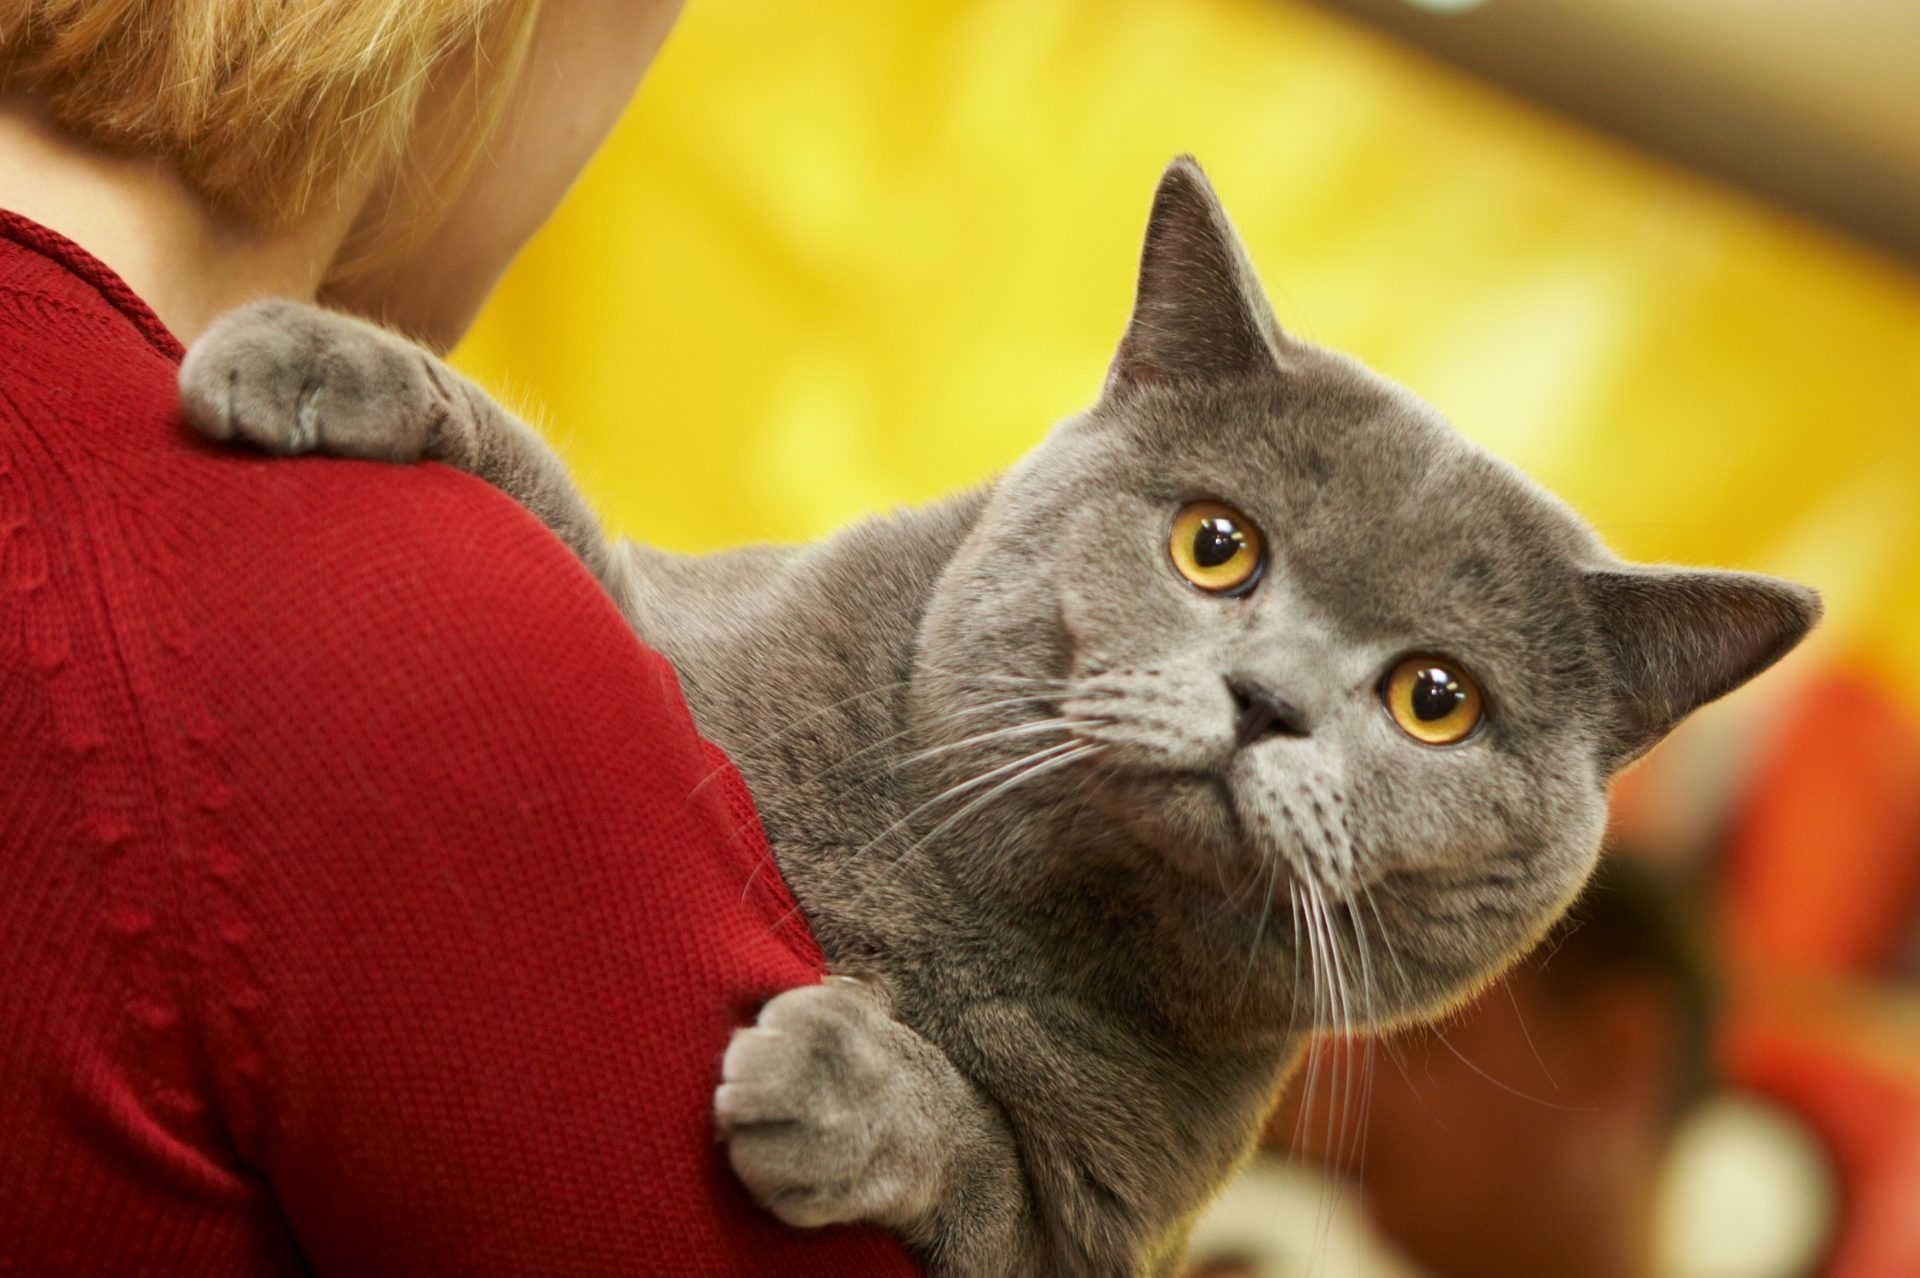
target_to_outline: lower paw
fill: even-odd
[[[843,977],[828,977],[823,984],[787,991],[768,1002],[754,1026],[737,1030],[723,1060],[722,1081],[715,1095],[715,1124],[738,1176],[757,1202],[792,1225],[815,1226],[860,1220],[906,1231],[930,1210],[940,1189],[944,1150],[938,1109],[925,1084],[922,1041],[891,1017],[885,1001],[871,985]]]
[[[446,398],[430,370],[430,356],[402,338],[350,317],[287,301],[265,301],[242,307],[221,317],[190,349],[179,371],[180,401],[195,430],[212,440],[244,442],[276,454],[320,453],[397,462],[417,461],[427,453],[434,432],[446,416]]]

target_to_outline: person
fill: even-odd
[[[322,298],[448,347],[607,131],[676,16],[673,0],[23,0],[0,13],[0,992],[0,1274],[896,1275],[915,1270],[897,1242],[873,1230],[790,1231],[746,1200],[710,1135],[711,1094],[728,1034],[774,992],[821,977],[823,959],[791,912],[738,774],[696,734],[665,661],[641,648],[586,572],[535,520],[475,480],[444,468],[275,461],[196,443],[178,416],[174,379],[182,348],[222,310],[253,297]]]

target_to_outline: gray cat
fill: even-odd
[[[642,636],[676,664],[699,726],[737,761],[755,795],[780,866],[839,977],[775,997],[726,1051],[714,1113],[737,1173],[760,1203],[797,1226],[868,1220],[895,1230],[943,1277],[1172,1275],[1191,1219],[1245,1155],[1283,1079],[1315,1031],[1404,1024],[1456,1005],[1532,944],[1574,898],[1598,855],[1609,778],[1693,709],[1741,684],[1792,648],[1819,616],[1812,591],[1763,576],[1625,565],[1558,501],[1454,432],[1429,406],[1351,360],[1280,332],[1236,237],[1198,166],[1180,158],[1163,175],[1150,218],[1133,315],[1097,405],[1066,421],[1000,479],[934,506],[856,525],[820,543],[684,558],[609,540],[537,435],[432,356],[381,330],[309,307],[266,302],[226,316],[193,349],[180,372],[183,401],[202,432],[283,452],[447,461],[497,484],[537,513],[588,563]]]

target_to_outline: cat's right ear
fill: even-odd
[[[1279,329],[1248,256],[1202,170],[1190,156],[1180,156],[1167,167],[1156,191],[1142,254],[1135,305],[1129,325],[1109,372],[1105,393],[1122,396],[1140,386],[1232,380],[1278,372]]]

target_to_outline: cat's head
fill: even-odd
[[[1544,931],[1588,877],[1602,836],[1607,780],[1695,708],[1743,683],[1792,648],[1820,614],[1813,591],[1759,575],[1627,565],[1613,557],[1567,507],[1456,432],[1433,408],[1352,360],[1282,333],[1219,202],[1197,165],[1183,158],[1169,167],[1154,198],[1133,314],[1098,405],[1063,424],[1008,474],[936,589],[925,621],[916,694],[926,732],[944,742],[941,777],[970,797],[1018,793],[1071,832],[1025,863],[974,866],[1034,894],[1087,882],[1088,860],[1216,895],[1221,951],[1280,968],[1370,965],[1365,1002],[1351,1019],[1384,1022],[1428,1013],[1480,984]]]

